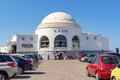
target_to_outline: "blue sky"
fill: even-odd
[[[44,17],[53,12],[57,12],[60,11],[65,12],[71,15],[82,28],[83,32],[84,33],[89,32],[97,34],[101,34],[106,37],[109,37],[109,49],[114,51],[116,47],[120,48],[120,36],[119,38],[120,32],[120,0],[0,0],[0,46],[6,45],[6,42],[10,40],[14,34],[34,34],[36,28],[40,23]]]

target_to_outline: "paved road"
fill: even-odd
[[[10,80],[95,80],[95,78],[93,77],[87,77],[85,73],[85,68],[87,64],[88,63],[84,63],[77,60],[43,60],[39,62],[38,62],[35,67],[36,67],[36,70],[30,71],[25,72],[24,74],[20,75],[16,78]]]

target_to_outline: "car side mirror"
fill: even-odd
[[[119,68],[120,68],[120,64],[115,65]]]

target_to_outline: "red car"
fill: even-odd
[[[100,54],[100,55],[95,56],[91,62],[87,65],[86,70],[86,75],[89,76],[95,76],[96,78],[96,80],[106,79],[110,79],[111,71],[117,66],[115,64],[119,62],[119,58],[117,56],[113,55],[104,54]]]
[[[78,56],[78,61],[79,59],[80,61],[82,60],[80,59],[84,57],[88,55],[86,54],[81,54]]]

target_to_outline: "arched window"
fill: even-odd
[[[66,37],[62,35],[59,35],[55,37],[54,43],[54,47],[67,47],[67,41]]]
[[[41,38],[40,44],[40,48],[48,48],[49,46],[49,41],[48,37],[44,36]]]
[[[79,48],[79,38],[76,36],[75,35],[72,39],[72,47],[75,48]]]

